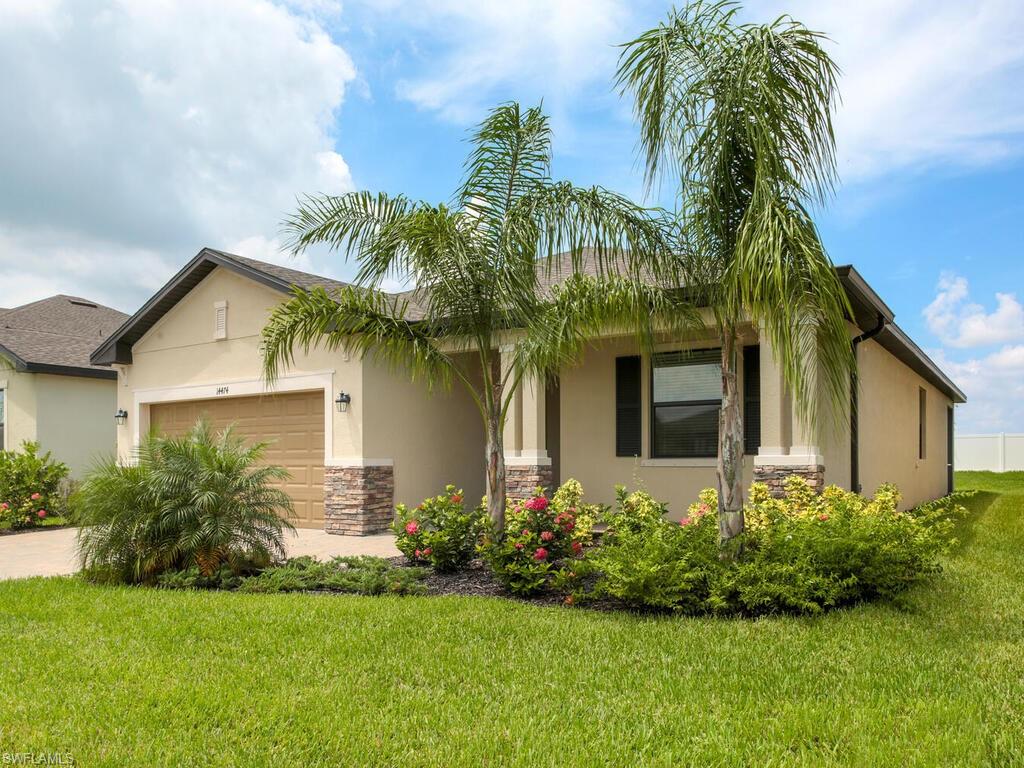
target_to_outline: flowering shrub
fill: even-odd
[[[893,486],[882,486],[872,499],[830,486],[819,497],[802,478],[789,478],[782,498],[772,498],[764,485],[752,486],[745,512],[747,526],[740,555],[730,560],[718,557],[715,491],[704,491],[678,524],[669,523],[660,513],[665,507],[641,492],[628,495],[620,488],[617,509],[609,515],[610,527],[605,543],[591,552],[575,573],[596,575],[588,592],[577,589],[572,600],[606,596],[632,606],[687,612],[754,615],[782,612],[818,613],[828,608],[877,597],[889,598],[940,569],[938,557],[952,544],[953,517],[965,513],[956,496],[904,512],[898,510],[900,495]]]
[[[521,595],[533,594],[542,589],[557,570],[559,561],[582,554],[583,542],[574,537],[577,519],[572,507],[559,508],[573,500],[567,491],[558,503],[548,499],[539,487],[532,498],[514,502],[507,511],[504,535],[499,537],[493,531],[485,537],[480,547],[480,553],[498,580],[513,593]]]
[[[439,572],[454,571],[464,566],[472,559],[478,539],[483,531],[486,518],[484,511],[479,508],[467,512],[464,507],[464,494],[452,485],[448,485],[443,494],[426,500],[413,510],[401,504],[396,508],[396,517],[393,527],[396,537],[396,547],[413,563],[428,564]]]
[[[584,545],[591,543],[593,536],[593,529],[603,511],[601,505],[583,503],[583,489],[581,483],[574,479],[568,479],[553,494],[551,501],[557,512],[562,513],[567,512],[574,515],[575,524],[572,533],[572,538]]]
[[[40,454],[38,443],[25,442],[20,451],[0,451],[0,524],[6,523],[12,528],[24,528],[37,526],[64,506],[60,491],[62,483],[66,478],[69,470],[65,464],[52,460],[50,452]]]

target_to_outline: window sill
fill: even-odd
[[[716,467],[717,463],[717,459],[713,457],[706,457],[702,458],[682,458],[674,459],[670,458],[652,459],[643,459],[640,463],[641,467]]]

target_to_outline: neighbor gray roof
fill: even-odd
[[[293,286],[308,289],[320,286],[329,292],[349,284],[329,278],[208,248],[204,248],[156,294],[94,351],[91,358],[93,364],[131,363],[133,344],[185,295],[219,265],[284,293],[290,292]],[[874,340],[957,402],[965,402],[965,395],[912,340],[893,321],[893,313],[852,266],[840,266],[835,269],[848,294],[854,313],[853,321],[862,329],[871,328],[882,318],[886,327]],[[538,261],[539,290],[546,295],[565,275],[573,273],[573,256],[569,252],[556,255],[551,263]],[[424,317],[423,304],[429,294],[429,288],[422,287],[392,295],[408,303],[406,319],[415,320]],[[582,249],[575,263],[583,274],[596,275],[601,273],[596,253],[590,249]],[[625,265],[624,259],[618,269],[613,262],[605,271],[621,272]]]
[[[19,370],[42,373],[51,373],[101,378],[116,378],[116,373],[105,367],[91,363],[90,356],[97,343],[106,338],[126,320],[126,314],[84,298],[64,295],[59,295],[13,308],[0,310],[0,353]]]

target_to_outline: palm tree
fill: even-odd
[[[488,510],[498,532],[503,529],[506,489],[502,436],[509,405],[524,375],[543,379],[577,357],[589,337],[609,323],[634,329],[644,344],[650,343],[654,318],[666,315],[672,299],[654,287],[670,277],[662,271],[667,250],[661,212],[641,208],[623,197],[599,187],[585,189],[550,179],[551,149],[549,123],[539,107],[523,110],[514,102],[494,108],[472,136],[464,179],[450,206],[367,192],[305,198],[284,225],[294,254],[321,242],[359,263],[354,285],[329,294],[322,289],[298,290],[273,312],[263,332],[265,377],[272,381],[293,360],[296,347],[341,348],[403,366],[430,386],[460,381],[480,411],[486,434],[486,482]],[[571,277],[550,291],[540,284],[562,250],[571,252]],[[408,294],[390,295],[378,290],[385,278],[414,279],[417,287]],[[599,268],[597,277],[582,276],[583,259],[592,258]],[[469,353],[476,363],[471,370],[460,353]]]
[[[808,206],[822,203],[830,196],[836,177],[831,116],[837,97],[837,67],[821,46],[823,36],[784,16],[769,24],[739,24],[735,18],[740,6],[732,2],[698,2],[671,12],[665,22],[623,46],[618,75],[620,90],[634,95],[648,188],[668,171],[678,176],[683,243],[678,252],[695,302],[710,307],[721,346],[723,396],[719,427],[718,464],[720,538],[725,542],[742,532],[742,400],[737,388],[737,326],[747,319],[757,324],[762,338],[768,340],[804,423],[817,424],[825,412],[840,414],[854,364],[845,320],[849,313],[848,301],[810,215]]]

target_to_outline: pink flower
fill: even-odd
[[[417,559],[421,557],[422,554],[420,549],[416,549],[414,553],[414,554]]]
[[[526,504],[526,508],[532,511],[541,512],[546,510],[549,504],[548,499],[543,496],[538,496],[530,499]]]
[[[574,553],[578,555],[583,551],[583,544],[579,541],[573,541],[571,546]]]
[[[525,536],[526,536],[530,535],[530,532],[528,528],[524,528],[522,531],[522,535]]]
[[[818,520],[823,522],[828,520],[829,519],[829,515],[827,513],[823,513],[818,516]]]
[[[41,494],[37,493],[33,493],[30,498],[32,501],[37,500],[41,498]]]
[[[700,514],[706,514],[709,510],[709,506],[705,503],[701,503],[698,508]]]
[[[540,539],[545,542],[551,542],[554,538],[554,533],[550,531],[543,531],[540,535]]]
[[[2,502],[4,503],[0,503],[0,508],[5,509],[9,509],[9,504],[6,502]]]
[[[691,518],[688,516],[680,520],[680,526],[684,527],[689,525],[693,522]]]
[[[419,528],[417,520],[411,520],[406,524],[405,529],[406,533],[410,535],[414,535],[418,532]]]
[[[45,518],[47,515],[47,513],[45,509],[41,509],[37,511],[37,517],[41,519]]]
[[[451,503],[461,503],[463,499],[462,495],[457,494],[453,494],[450,498]]]
[[[422,556],[425,557],[429,557],[432,553],[432,548],[429,547],[422,550]]]
[[[516,550],[521,550],[524,548],[524,544],[521,542],[516,542],[514,546]]]
[[[548,555],[548,551],[542,547],[538,547],[534,553],[533,558],[538,561],[542,561],[546,559]]]
[[[563,526],[563,530],[568,533],[574,530],[575,524],[571,521],[567,521]]]

